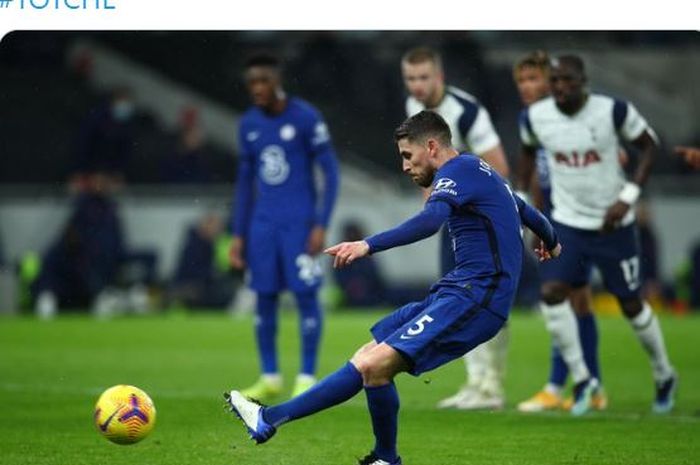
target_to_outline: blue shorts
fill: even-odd
[[[552,222],[557,232],[562,248],[562,253],[559,258],[541,263],[540,272],[542,282],[560,281],[575,287],[579,287],[588,284],[593,266],[598,268],[603,278],[606,289],[621,300],[639,297],[641,280],[638,232],[635,223],[606,234],[596,231],[577,229],[556,222]]]
[[[422,301],[408,304],[398,309],[375,324],[370,330],[374,338],[378,343],[384,342],[399,352],[410,365],[408,372],[415,376],[434,369],[460,357],[482,343],[496,335],[505,322],[503,317],[483,308],[468,295],[455,289],[443,288],[431,294]]]
[[[315,290],[320,286],[322,279],[322,268],[318,257],[313,257],[307,254],[307,243],[310,232],[310,226],[303,224],[278,224],[261,221],[252,221],[246,243],[246,257],[251,276],[250,287],[257,292],[270,293],[276,293],[288,289],[295,292],[302,292]]]

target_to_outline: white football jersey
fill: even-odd
[[[552,216],[555,221],[572,227],[589,230],[599,229],[602,225],[607,209],[615,203],[626,179],[619,160],[620,137],[628,142],[637,139],[646,130],[655,138],[654,132],[632,104],[599,94],[591,94],[581,110],[572,116],[562,113],[557,107],[552,96],[539,101],[522,112],[520,123],[520,137],[525,146],[544,148],[548,154],[553,211]],[[634,208],[630,210],[621,223],[626,226],[634,221]]]
[[[452,134],[452,142],[454,147],[461,152],[468,151],[477,155],[481,155],[500,144],[500,140],[494,128],[488,113],[480,104],[476,98],[466,92],[451,86],[447,86],[445,95],[438,107],[431,109],[444,118],[449,126]],[[408,117],[412,116],[426,109],[425,105],[410,95],[406,101],[406,113]]]

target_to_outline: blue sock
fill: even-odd
[[[549,379],[549,383],[558,386],[563,387],[566,383],[569,372],[568,367],[558,349],[552,344],[551,353],[551,367]]]
[[[598,333],[596,320],[593,314],[589,314],[584,316],[577,316],[577,321],[584,359],[591,375],[601,381],[601,376],[598,355]]]
[[[273,374],[278,373],[277,349],[276,345],[277,325],[278,294],[270,293],[258,293],[256,309],[257,315],[256,325],[255,329],[257,345],[262,367],[263,374]]]
[[[305,417],[343,402],[355,396],[362,388],[363,384],[362,375],[352,363],[348,362],[341,368],[325,378],[304,393],[282,404],[264,408],[263,413],[264,420],[276,427],[287,422]]]
[[[393,381],[388,384],[377,387],[364,386],[375,438],[375,446],[373,452],[377,457],[390,463],[394,462],[398,459],[396,443],[397,445],[398,413],[400,403],[397,390]]]
[[[300,293],[295,293],[300,316],[299,320],[301,337],[302,362],[301,373],[313,376],[316,372],[318,355],[318,348],[322,332],[322,316],[316,291]]]

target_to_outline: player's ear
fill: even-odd
[[[426,144],[429,154],[429,156],[434,157],[437,153],[439,148],[439,144],[435,138],[429,138],[426,140]]]

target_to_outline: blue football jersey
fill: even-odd
[[[317,213],[317,194],[314,179],[314,159],[316,155],[331,149],[329,130],[320,113],[308,103],[298,98],[290,98],[284,111],[277,115],[267,114],[258,107],[252,107],[241,118],[239,130],[239,139],[241,162],[250,164],[255,181],[255,205],[251,219],[284,223],[295,221],[312,223]]]
[[[436,173],[432,192],[428,201],[445,201],[453,207],[447,223],[455,254],[456,267],[434,285],[434,289],[445,286],[462,288],[470,293],[481,306],[506,316],[517,288],[520,275],[523,248],[521,230],[521,221],[517,205],[510,188],[504,179],[485,162],[474,155],[462,154],[445,163]]]

